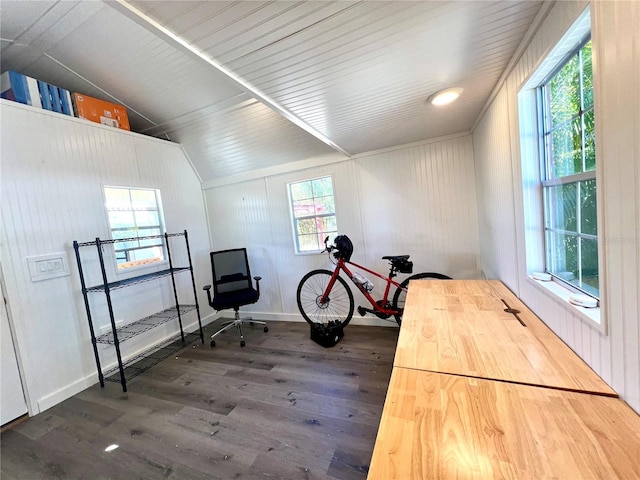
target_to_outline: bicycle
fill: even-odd
[[[307,273],[300,281],[297,291],[297,304],[302,315],[309,324],[341,325],[345,328],[351,320],[354,312],[354,299],[353,294],[347,282],[339,273],[343,272],[351,280],[370,303],[372,308],[358,306],[358,313],[362,316],[371,313],[382,319],[386,320],[393,316],[398,324],[401,325],[408,285],[411,280],[424,279],[452,279],[445,275],[433,272],[418,273],[406,278],[401,284],[394,280],[398,273],[411,274],[413,269],[413,262],[409,261],[410,255],[385,256],[381,258],[388,261],[390,265],[389,275],[385,276],[357,263],[350,261],[353,250],[352,241],[345,235],[339,235],[334,240],[334,245],[328,245],[329,237],[324,239],[325,247],[322,253],[327,252],[331,261],[335,266],[334,270],[318,269]],[[372,294],[373,285],[357,271],[353,272],[349,267],[355,267],[385,281],[384,294],[380,300],[375,300]],[[392,302],[389,295],[392,287],[396,287]]]

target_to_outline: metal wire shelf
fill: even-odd
[[[147,235],[139,237],[133,237],[117,239],[99,239],[99,243],[103,245],[106,244],[111,244],[144,240],[157,239],[169,237],[182,236],[185,234],[183,233],[167,233],[165,234],[151,235]],[[77,242],[77,247],[91,246],[95,246],[98,239],[86,242]]]
[[[123,392],[127,392],[126,383],[127,378],[133,378],[177,351],[199,340],[204,344],[204,337],[203,333],[187,231],[179,233],[149,236],[142,238],[127,238],[101,241],[99,237],[91,242],[73,242],[85,307],[100,384],[103,388],[105,380],[121,383]],[[110,282],[105,264],[102,245],[137,240],[163,238],[169,264],[167,269]],[[174,306],[114,329],[115,323],[111,292],[113,290],[146,282],[170,275],[172,289],[175,302]],[[123,353],[120,348],[120,343],[168,322],[176,318],[180,332],[165,342],[149,346],[145,351],[123,361]],[[106,297],[106,304],[112,329],[98,336],[95,334],[88,292],[103,292]],[[80,247],[93,246],[97,247],[97,252],[103,283],[98,285],[87,287],[83,270]],[[190,271],[194,305],[180,305],[178,295],[175,273]],[[188,260],[188,267],[174,267],[169,237],[183,237],[186,256]],[[118,365],[106,371],[102,370],[97,344],[106,344],[114,347]],[[184,332],[182,316],[193,310],[197,312],[198,332],[192,333]]]
[[[113,282],[107,284],[110,290],[113,290],[149,281],[169,275],[173,272],[174,273],[190,270],[190,267],[175,267],[172,269],[168,269],[137,276]],[[89,287],[85,290],[88,292],[101,292],[105,291],[105,284],[101,284],[95,286]]]
[[[116,329],[116,331],[119,342],[123,342],[154,328],[177,318],[178,316],[178,309],[174,306],[162,311],[123,326]],[[114,333],[112,331],[96,337],[96,342],[106,344],[114,344]],[[197,305],[179,305],[179,314],[183,315],[195,309]]]

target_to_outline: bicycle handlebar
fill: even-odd
[[[328,242],[330,237],[328,236],[326,236],[324,240],[325,248],[321,253],[324,253],[325,251],[329,253],[334,249],[335,249],[335,245],[327,245],[327,241]]]

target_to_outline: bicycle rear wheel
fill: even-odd
[[[326,325],[330,321],[338,321],[344,327],[349,323],[353,315],[354,307],[353,294],[344,279],[338,276],[325,302],[321,302],[321,298],[334,272],[327,270],[319,269],[307,273],[299,283],[297,291],[297,304],[302,315],[309,324],[321,323]]]
[[[393,308],[403,312],[406,299],[406,290],[411,280],[426,279],[443,279],[448,280],[452,278],[442,274],[431,272],[426,273],[418,273],[407,278],[401,283],[401,287],[396,290],[393,300]],[[398,325],[401,325],[402,318],[402,314],[394,315]]]

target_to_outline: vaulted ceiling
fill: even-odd
[[[132,130],[182,143],[204,183],[258,169],[325,155],[347,156],[470,130],[492,92],[504,74],[522,41],[548,9],[548,3],[536,1],[187,1],[28,1],[0,0],[1,69],[15,70],[70,90],[122,104],[128,108]],[[436,107],[425,101],[434,91],[453,86],[465,88],[459,100],[448,107]]]

